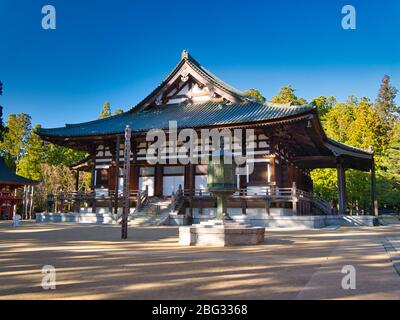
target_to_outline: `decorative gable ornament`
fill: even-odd
[[[187,68],[186,68],[182,70],[181,75],[181,81],[183,82],[187,82],[189,78],[189,72]]]

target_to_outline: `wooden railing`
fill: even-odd
[[[309,192],[299,189],[294,185],[290,188],[280,188],[272,185],[268,186],[243,188],[236,191],[231,198],[241,202],[242,212],[246,214],[247,201],[252,200],[264,200],[266,211],[269,215],[271,203],[291,203],[294,214],[303,215],[312,214],[311,206],[317,208],[325,214],[336,214],[336,210],[331,203]],[[120,191],[117,198],[114,190],[102,195],[97,194],[93,191],[86,192],[80,191],[76,191],[65,193],[61,192],[53,197],[48,212],[80,212],[82,206],[88,207],[92,207],[92,212],[96,212],[96,206],[100,200],[103,207],[106,202],[111,212],[115,212],[119,204],[123,203],[123,196]],[[193,208],[193,201],[197,199],[216,199],[207,189],[183,190],[180,185],[178,189],[171,197],[171,210],[181,214],[188,202],[190,208]],[[135,202],[136,211],[141,211],[148,201],[149,197],[148,188],[142,191],[138,190],[131,191],[129,195],[129,201]],[[202,212],[202,204],[200,200],[199,205],[199,211]]]
[[[179,185],[178,190],[174,193],[172,194],[171,201],[171,210],[174,212],[179,212],[183,206],[184,202],[184,199],[185,195],[181,185]]]
[[[312,211],[311,209],[312,205],[317,208],[325,214],[336,214],[335,210],[332,204],[325,200],[309,192],[297,188],[295,182],[291,188],[282,188],[274,186],[250,187],[239,189],[230,197],[233,199],[242,200],[242,212],[246,213],[246,200],[264,200],[266,212],[270,213],[271,202],[283,202],[291,203],[294,214],[303,215],[309,215]],[[198,198],[216,198],[205,189],[197,189],[193,190],[183,190],[183,197],[190,200]],[[198,210],[202,211],[201,204]]]
[[[83,206],[92,208],[92,212],[96,212],[96,208],[99,201],[108,203],[108,205],[110,212],[113,212],[113,206],[116,199],[122,204],[123,197],[122,193],[118,193],[118,199],[115,195],[115,191],[110,191],[105,194],[97,194],[93,191],[73,191],[71,192],[60,192],[54,195],[48,195],[48,212],[79,212]],[[130,201],[136,201],[138,196],[138,191],[132,190],[129,195]],[[143,200],[143,196],[141,199]]]
[[[137,191],[137,197],[136,195],[137,200],[136,205],[136,211],[140,211],[147,202],[148,200],[148,187],[147,185],[144,191]]]

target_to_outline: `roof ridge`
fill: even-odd
[[[234,94],[239,96],[242,98],[248,98],[244,93],[244,92],[232,86],[224,81],[209,70],[203,66],[192,56],[191,56],[187,50],[182,51],[182,60],[185,60],[191,63],[201,72],[205,75],[213,80],[219,85],[223,87],[227,90]]]
[[[85,122],[69,124],[70,123],[66,123],[65,126],[66,127],[72,128],[75,127],[87,124],[91,124],[93,123],[106,121],[111,118],[115,118],[123,116],[129,113],[129,111],[125,111],[125,112],[115,115],[112,115],[105,118],[97,119]],[[64,127],[60,127],[58,128],[62,128]]]
[[[194,57],[189,54],[188,50],[184,49],[181,54],[181,59],[157,87],[153,90],[145,97],[129,110],[128,112],[133,112],[150,97],[161,87],[166,84],[167,80],[186,62],[190,64],[193,68],[199,72],[204,76],[210,80],[216,85],[227,92],[236,96],[242,99],[249,100],[249,98],[240,90],[232,86],[225,82],[210,71],[201,65]]]
[[[342,146],[346,147],[355,151],[360,151],[368,154],[372,154],[374,153],[370,151],[362,148],[352,146],[345,143],[334,140],[331,138],[327,137],[327,140],[328,142],[338,146]]]
[[[308,103],[300,105],[293,105],[291,102],[287,103],[275,103],[268,101],[264,103],[263,104],[270,107],[285,108],[301,108],[310,107],[310,109],[312,109],[316,107],[309,103]]]

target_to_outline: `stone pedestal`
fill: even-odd
[[[196,246],[220,246],[247,245],[253,245],[263,243],[265,238],[265,227],[253,227],[247,224],[232,221],[210,220],[209,221],[190,226],[180,227],[179,230],[179,245]]]

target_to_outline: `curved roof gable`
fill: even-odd
[[[204,102],[219,98],[224,101],[234,103],[243,102],[251,100],[241,91],[227,84],[205,68],[198,62],[184,49],[181,56],[181,60],[165,79],[146,97],[131,110],[133,112],[142,111],[150,107],[165,104],[172,104],[178,102],[192,102],[197,98],[204,97],[199,101]]]

